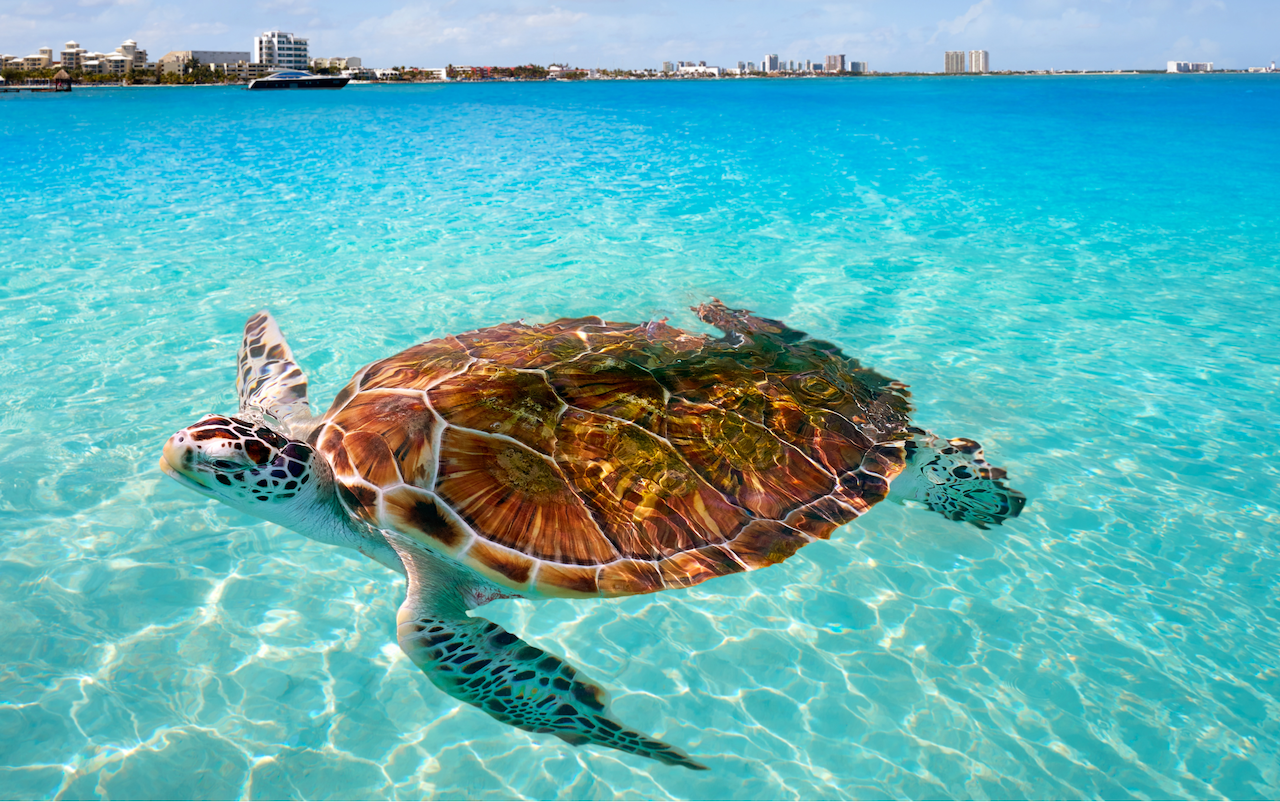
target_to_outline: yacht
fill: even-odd
[[[287,70],[274,73],[266,77],[252,80],[248,85],[247,89],[339,89],[347,85],[351,78],[343,76],[329,76],[315,75],[304,71],[294,70]]]

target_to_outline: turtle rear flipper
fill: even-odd
[[[393,543],[408,573],[408,591],[397,617],[398,642],[403,651],[439,689],[505,723],[531,732],[552,734],[572,745],[597,744],[673,765],[696,769],[707,768],[676,748],[625,727],[611,716],[605,690],[584,678],[563,660],[528,644],[488,620],[466,616],[455,571],[403,544]]]
[[[910,429],[914,436],[906,442],[906,465],[901,474],[891,482],[889,498],[899,501],[911,500],[920,502],[951,520],[968,522],[981,529],[1019,515],[1026,503],[1026,495],[1005,485],[1006,471],[986,463],[980,443],[964,438],[946,440],[918,429]]]
[[[265,414],[299,434],[311,421],[312,417],[307,397],[307,378],[296,362],[290,348],[274,319],[264,309],[247,320],[238,357],[237,389],[241,414],[251,417]]]

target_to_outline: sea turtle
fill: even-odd
[[[802,332],[714,301],[693,309],[701,319],[725,333],[721,339],[687,332],[657,321],[640,326],[588,317],[537,325],[511,323],[426,342],[360,369],[321,417],[311,416],[306,381],[274,319],[264,310],[248,320],[239,354],[238,414],[208,416],[173,435],[164,446],[161,470],[187,487],[322,542],[353,548],[407,577],[407,594],[397,616],[398,645],[438,688],[508,724],[575,744],[593,743],[692,769],[705,767],[678,749],[625,727],[611,717],[605,692],[562,661],[468,611],[500,597],[613,597],[689,587],[710,578],[779,564],[812,540],[824,539],[886,497],[918,501],[949,518],[983,527],[1020,514],[1025,496],[1007,487],[972,439],[945,440],[910,425],[907,389]]]

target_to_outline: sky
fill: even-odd
[[[878,71],[941,71],[945,50],[987,49],[992,69],[1162,69],[1168,60],[1212,61],[1222,68],[1265,66],[1280,57],[1280,0],[796,0],[461,0],[222,0],[192,4],[159,0],[0,0],[0,53],[23,56],[73,40],[89,50],[108,52],[130,37],[155,60],[172,50],[251,50],[253,36],[274,28],[309,38],[311,57],[359,56],[368,67],[569,63],[572,67],[657,68],[664,61],[699,61],[724,68],[775,53],[785,60],[821,60],[826,54],[843,54]]]

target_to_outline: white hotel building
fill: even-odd
[[[276,30],[267,32],[254,38],[253,62],[283,69],[308,70],[310,62],[308,52],[308,39]]]
[[[1167,73],[1213,72],[1213,62],[1195,62],[1167,61]]]

